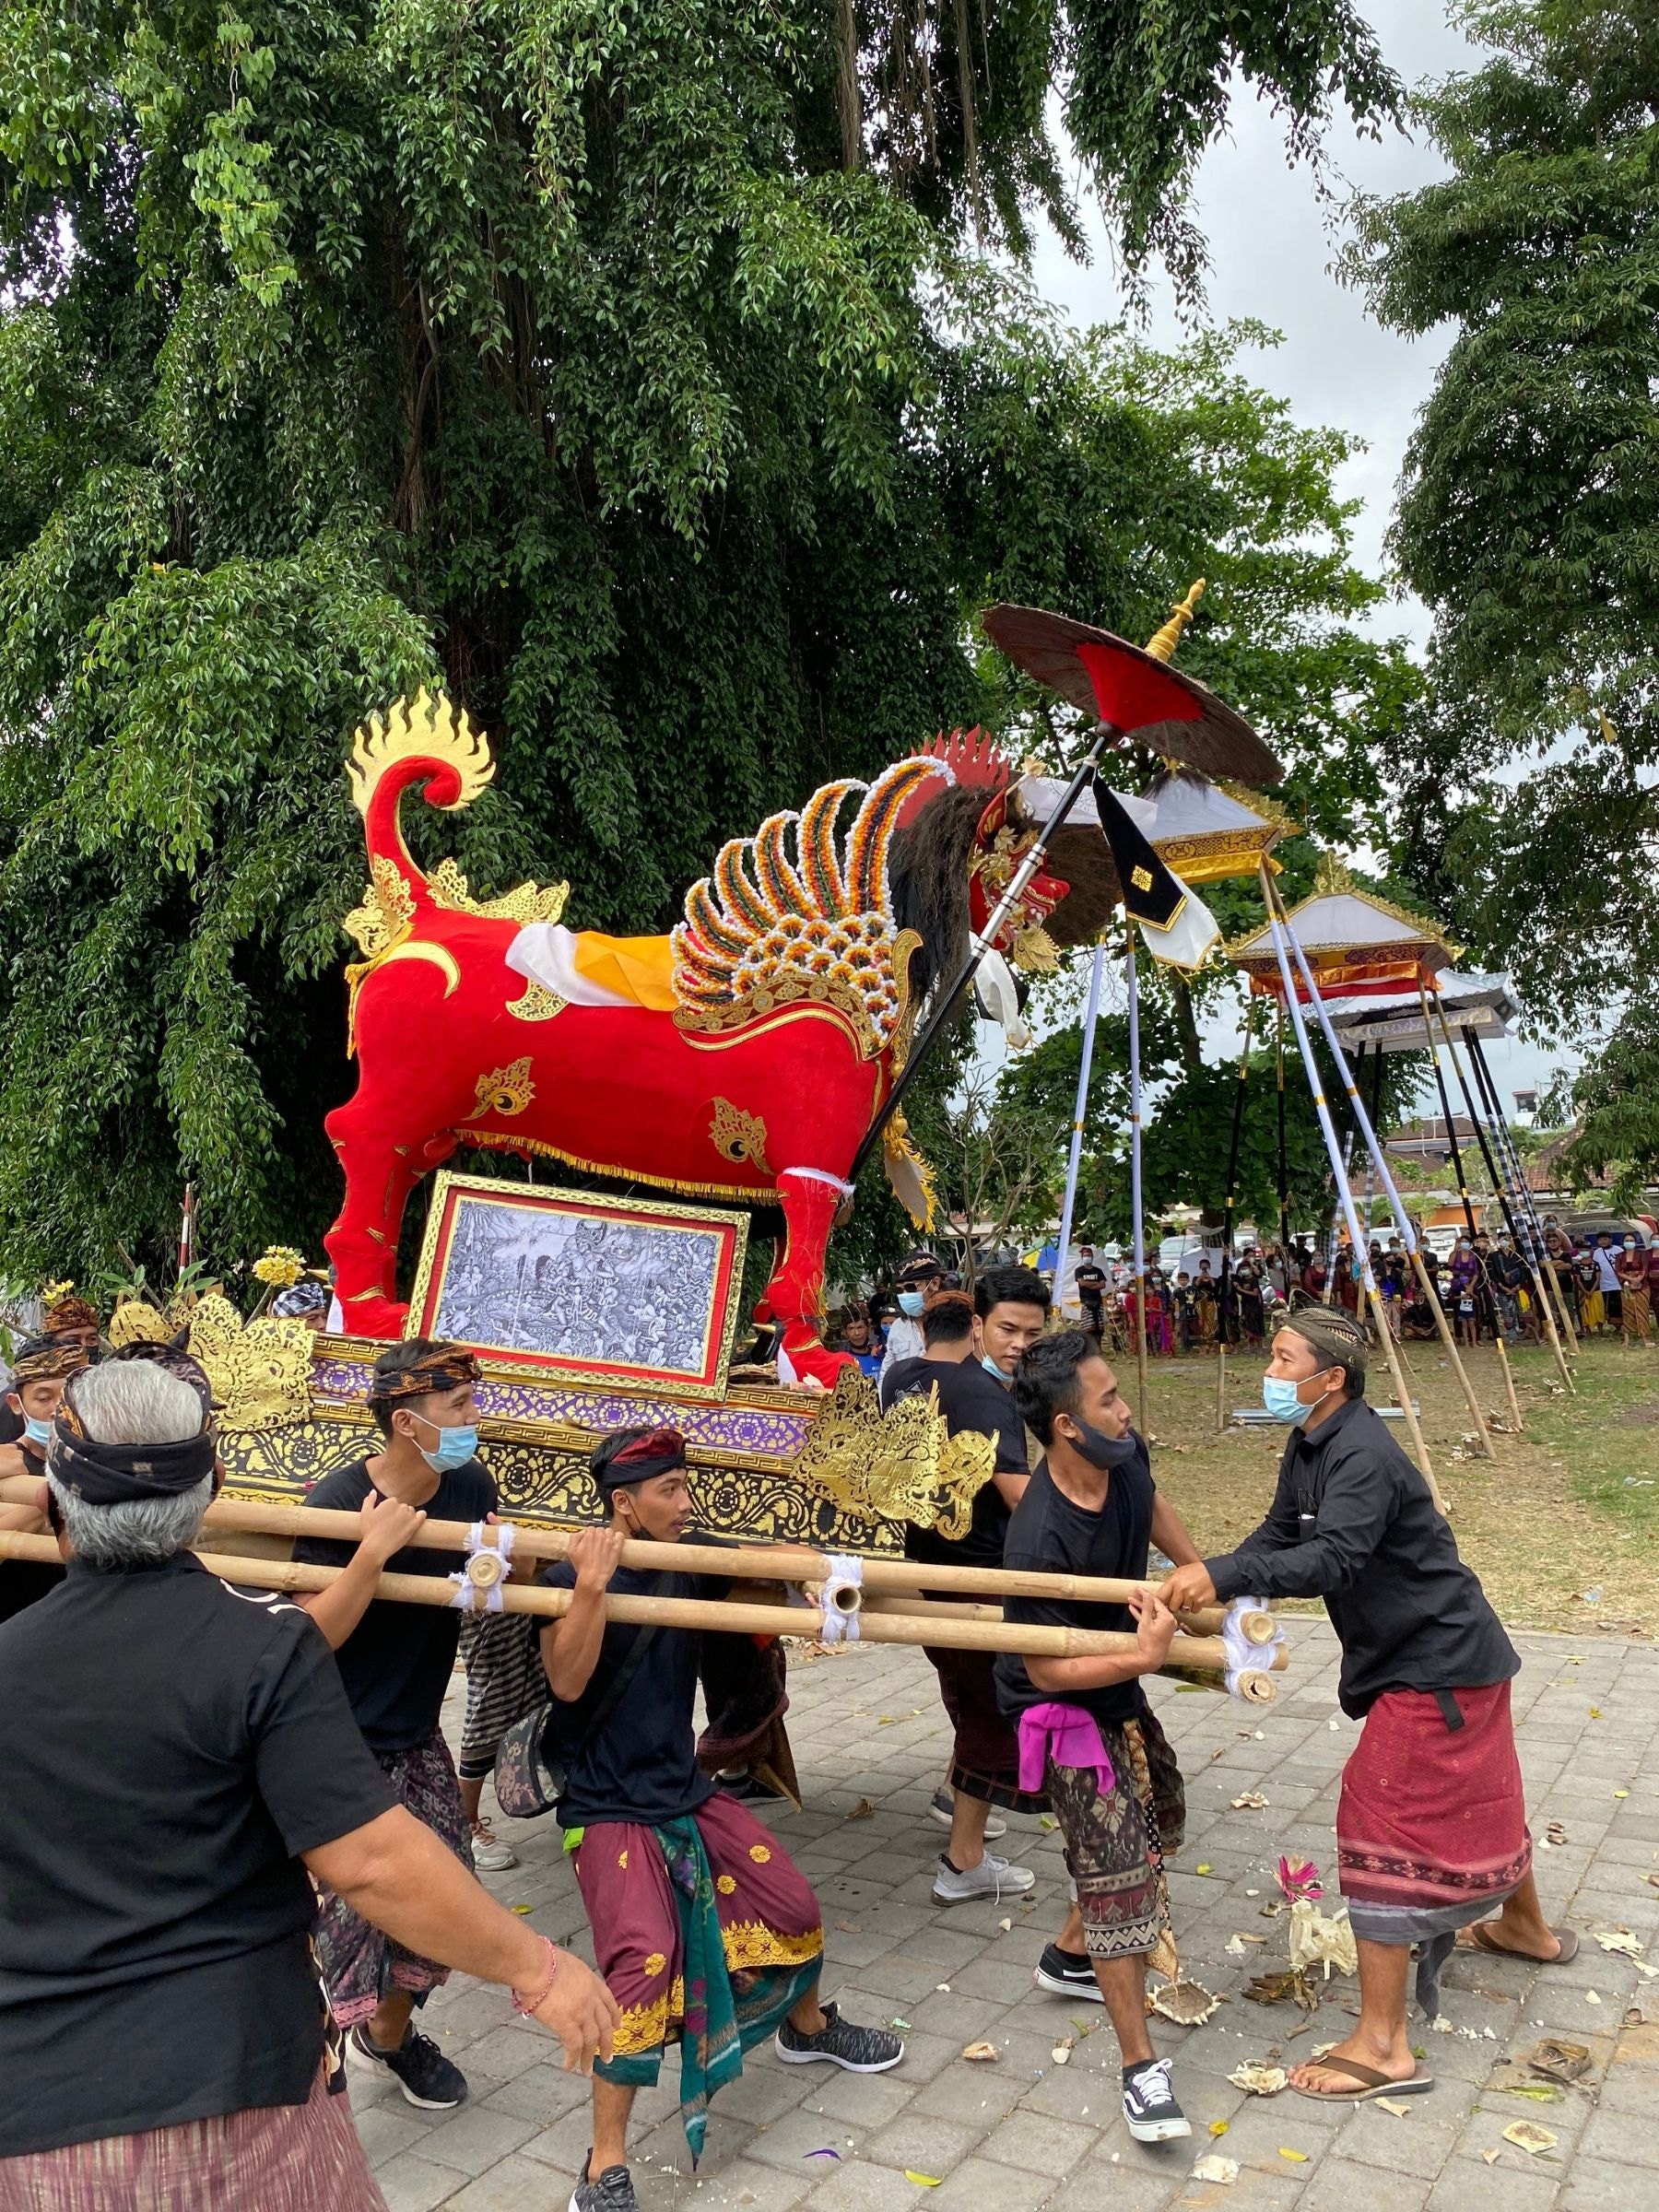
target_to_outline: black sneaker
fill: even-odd
[[[826,2061],[855,2073],[875,2074],[889,2070],[901,2061],[906,2048],[901,2038],[882,2030],[857,2027],[841,2019],[835,2003],[824,2004],[825,2027],[815,2035],[808,2036],[794,2029],[786,2018],[781,2025],[774,2039],[777,2056],[785,2063],[803,2064]]]
[[[1076,1954],[1062,1949],[1057,1943],[1050,1943],[1043,1951],[1034,1973],[1035,1984],[1045,1991],[1075,2000],[1104,2004],[1104,1996],[1087,1954]]]
[[[347,2043],[347,2059],[365,2070],[388,2072],[395,2077],[407,2102],[425,2110],[448,2111],[463,2103],[469,2093],[465,2077],[430,2039],[414,2030],[412,2024],[396,2050],[383,2051],[369,2040],[364,2025],[352,2030]]]
[[[1124,2117],[1133,2138],[1143,2143],[1155,2143],[1190,2136],[1192,2129],[1172,2092],[1170,2077],[1171,2059],[1151,2060],[1124,2070],[1122,2094]]]
[[[606,2168],[596,2180],[587,2178],[587,2168],[592,2157],[591,2150],[583,2162],[583,2173],[569,2201],[568,2212],[641,2212],[628,2166],[618,2164]]]

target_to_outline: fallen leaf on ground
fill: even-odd
[[[1256,2096],[1273,2096],[1283,2090],[1288,2086],[1288,2072],[1283,2068],[1246,2062],[1236,2068],[1227,2078],[1232,2085]]]
[[[940,2177],[933,2177],[913,2170],[905,2171],[905,2179],[915,2185],[930,2188],[941,2185]]]
[[[1550,2102],[1560,2101],[1562,2093],[1559,2088],[1541,2083],[1494,2083],[1494,2088],[1499,2092],[1525,2098],[1537,2102]]]
[[[1053,1832],[1057,1827],[1057,1823],[1052,1816],[1044,1814],[1040,1817],[1040,1828],[1046,1832]]]
[[[1277,2147],[1277,2154],[1282,2158],[1294,2163],[1308,2163],[1309,2155],[1301,2150],[1283,2146]]]
[[[861,1798],[845,1817],[850,1820],[856,1820],[873,1818],[877,1809],[868,1799]]]
[[[1216,2120],[1209,2124],[1208,2132],[1212,2138],[1218,2138],[1229,2131],[1230,2123],[1225,2120]]]
[[[1590,2070],[1594,2055],[1588,2046],[1557,2038],[1544,2038],[1523,2054],[1522,2064],[1555,2081],[1568,2083],[1577,2080]]]
[[[1217,2153],[1209,2153],[1199,2159],[1192,2170],[1191,2179],[1212,2183],[1230,2185],[1239,2181],[1240,2162]]]
[[[1645,1945],[1627,1930],[1621,1928],[1614,1931],[1595,1931],[1595,1939],[1604,1951],[1620,1953],[1632,1959],[1639,1959],[1644,1954]]]
[[[1482,2159],[1489,2165],[1494,2164],[1500,2155],[1500,2148],[1495,2146],[1488,2148],[1482,2152]]]
[[[911,2029],[911,2024],[907,2019],[895,2016],[888,2020],[887,2024],[891,2030],[907,2031]]]
[[[527,1916],[532,1913],[535,1908],[531,1903],[521,1903],[512,1905],[512,1910],[514,1914],[520,1916]]]
[[[1232,1809],[1265,1809],[1268,1803],[1266,1796],[1259,1791],[1246,1791],[1233,1797],[1230,1801]]]
[[[989,2063],[997,2061],[1000,2056],[999,2050],[994,2043],[981,2041],[970,2043],[962,2051],[961,2055],[964,2060],[976,2063]]]
[[[1195,1874],[1199,1876],[1208,1876],[1213,1870],[1212,1863],[1198,1863],[1194,1869]]]
[[[1559,2140],[1557,2135],[1551,2131],[1526,2121],[1518,2121],[1502,2130],[1503,2139],[1534,2156],[1554,2148]]]

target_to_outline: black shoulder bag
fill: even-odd
[[[554,1810],[567,1784],[568,1764],[556,1764],[547,1758],[545,1739],[554,1703],[550,1700],[512,1724],[500,1740],[495,1758],[492,1782],[502,1815],[515,1818],[533,1818]],[[628,1654],[612,1679],[569,1758],[573,1760],[614,1714],[657,1634],[656,1625],[641,1627]]]

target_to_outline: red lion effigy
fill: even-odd
[[[424,783],[427,804],[451,811],[468,806],[491,778],[494,764],[463,712],[424,694],[359,732],[351,764],[354,798],[364,818],[371,884],[347,924],[366,957],[348,970],[351,1047],[360,1063],[357,1094],[325,1124],[347,1179],[346,1205],[327,1239],[346,1324],[357,1335],[402,1332],[394,1267],[404,1206],[416,1182],[464,1144],[557,1159],[582,1169],[690,1194],[779,1205],[787,1230],[758,1317],[774,1321],[794,1371],[830,1380],[842,1361],[818,1340],[827,1240],[848,1189],[846,1171],[903,1058],[919,1001],[935,979],[952,971],[1040,828],[1021,802],[1016,771],[978,732],[943,738],[865,784],[841,780],[724,848],[670,936],[614,938],[561,925],[566,887],[526,885],[499,900],[476,900],[452,860],[425,876],[408,853],[398,819],[403,793]],[[1040,871],[998,941],[1039,961],[1050,957],[1041,932],[1071,886]],[[920,1228],[933,1218],[927,1174],[897,1118],[884,1139],[888,1174]]]
[[[465,713],[424,693],[357,733],[349,772],[365,824],[371,886],[347,924],[366,957],[348,970],[350,1047],[360,1063],[357,1093],[325,1123],[346,1177],[346,1203],[327,1239],[347,1327],[368,1337],[402,1333],[394,1260],[409,1191],[463,1144],[553,1159],[614,1179],[781,1208],[786,1231],[756,1318],[777,1324],[784,1370],[830,1382],[844,1361],[818,1342],[826,1249],[856,1154],[904,1065],[919,1007],[935,984],[954,978],[1040,832],[1055,788],[1022,774],[979,731],[943,737],[865,783],[838,780],[723,849],[670,935],[618,938],[562,925],[567,887],[525,885],[496,900],[476,900],[452,859],[426,877],[406,850],[398,818],[403,793],[422,784],[428,805],[453,811],[471,804],[495,771]],[[985,628],[1018,664],[1126,733],[1214,772],[1279,773],[1274,756],[1221,702],[1166,663],[1192,596],[1148,650],[1037,609],[993,608]],[[1092,801],[1048,843],[1045,859],[1001,924],[981,975],[982,998],[1016,1030],[1018,1007],[1002,953],[1036,967],[1098,934],[1122,892]],[[932,1226],[929,1175],[895,1113],[881,1139],[889,1179],[920,1229]]]

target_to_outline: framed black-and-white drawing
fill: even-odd
[[[465,1343],[488,1360],[594,1382],[646,1382],[700,1398],[724,1395],[737,1319],[747,1231],[747,1214],[709,1206],[614,1198],[442,1171],[436,1178],[406,1333]]]

